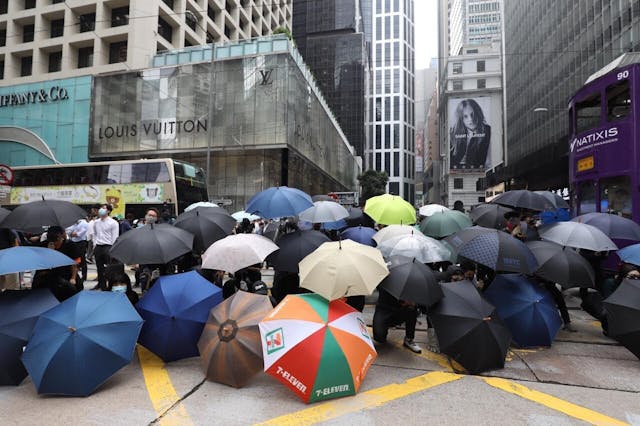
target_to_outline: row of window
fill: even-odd
[[[601,126],[602,118],[609,122],[616,121],[627,117],[631,111],[631,97],[630,84],[628,79],[608,86],[605,90],[605,103],[603,107],[600,93],[594,93],[583,100],[576,103],[575,110],[576,110],[575,121],[572,126],[576,133],[581,133]]]
[[[452,63],[452,73],[455,74],[462,74],[463,70],[463,66],[462,62],[456,62]],[[478,60],[480,61],[476,61],[476,71],[478,72],[482,72],[486,71],[486,62],[483,60]]]
[[[490,14],[474,15],[468,18],[468,23],[471,24],[497,23],[501,21],[500,16],[500,14],[494,13]]]
[[[456,91],[463,90],[463,81],[461,80],[453,80],[452,83],[452,90]],[[477,79],[476,82],[476,88],[478,89],[482,89],[486,88],[486,79]]]
[[[400,169],[402,165],[400,161],[400,152],[385,152],[383,153],[378,152],[374,153],[370,153],[369,156],[370,166],[379,171],[384,171],[391,177],[400,177]],[[402,177],[408,179],[414,179],[415,173],[415,161],[413,157],[406,153],[403,155],[404,163],[404,172]],[[399,194],[396,192],[389,192],[393,194]],[[393,162],[391,156],[393,153]]]
[[[469,13],[476,13],[489,12],[498,11],[500,10],[499,6],[499,2],[494,2],[490,3],[483,3],[475,4],[473,3],[469,5]]]

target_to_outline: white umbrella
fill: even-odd
[[[441,212],[449,210],[450,209],[446,207],[438,204],[429,204],[419,208],[419,215],[427,217],[432,215],[435,213]]]
[[[417,232],[412,234],[401,235],[386,239],[376,247],[386,257],[399,255],[415,259],[422,263],[432,263],[436,262],[449,261],[451,257],[451,251],[439,241]]]
[[[250,221],[252,221],[260,219],[260,217],[256,215],[245,212],[247,211],[242,210],[236,212],[231,215],[237,222],[242,222],[244,218],[246,218]]]
[[[194,209],[198,207],[201,207],[216,208],[224,210],[223,208],[216,204],[210,202],[200,201],[202,202],[197,202],[190,205],[185,208],[184,211],[187,212]]]
[[[277,245],[267,238],[256,234],[238,234],[228,236],[212,244],[205,252],[203,256],[202,268],[220,270],[233,273],[241,269],[255,264],[262,263],[269,254],[279,249]]]
[[[334,222],[349,217],[349,212],[341,205],[332,201],[319,201],[314,202],[314,206],[305,210],[299,214],[299,219],[313,223],[321,223]]]
[[[542,239],[554,242],[564,246],[590,250],[598,252],[618,250],[618,246],[604,233],[596,227],[587,224],[576,222],[558,222],[552,224],[546,225],[539,228],[539,234]]]
[[[390,225],[383,228],[379,231],[372,237],[377,244],[381,244],[383,242],[387,239],[402,235],[408,235],[412,234],[416,232],[421,232],[413,226],[405,225]]]
[[[334,300],[345,296],[368,295],[372,293],[376,287],[389,273],[387,266],[380,252],[374,248],[349,240],[334,242],[325,242],[314,251],[308,255],[299,263],[300,275],[300,286],[307,289],[311,290],[329,300]]]

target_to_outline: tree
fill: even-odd
[[[381,172],[370,169],[361,174],[357,178],[361,187],[361,199],[364,201],[372,197],[386,193],[386,188],[389,178],[388,174],[382,170]]]

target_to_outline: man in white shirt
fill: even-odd
[[[86,280],[87,272],[87,264],[85,256],[87,249],[87,236],[89,225],[85,218],[80,218],[77,223],[66,228],[67,235],[72,244],[74,254],[74,258],[80,258],[80,264],[82,275],[82,280]]]
[[[111,262],[111,258],[109,252],[119,235],[119,223],[108,215],[113,211],[111,206],[103,203],[98,211],[98,217],[93,224],[92,238],[95,245],[94,254],[98,277],[98,283],[93,289],[106,290],[107,279],[105,275],[106,267]]]

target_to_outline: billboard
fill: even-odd
[[[477,97],[475,98],[464,98],[450,99],[448,105],[449,154],[450,158],[450,170],[456,172],[476,172],[483,171],[492,167],[492,132],[491,97]]]

